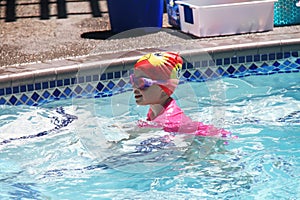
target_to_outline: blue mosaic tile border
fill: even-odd
[[[97,98],[101,98],[132,90],[131,86],[129,83],[129,75],[133,72],[130,70],[119,71],[101,74],[94,74],[76,77],[72,77],[59,80],[43,82],[12,87],[0,88],[0,105],[24,105],[37,106],[51,101],[70,98],[79,98],[84,97]],[[222,77],[238,78],[253,75],[268,75],[276,73],[287,73],[300,72],[300,51],[295,51],[291,52],[282,52],[231,57],[220,58],[213,60],[200,60],[192,63],[188,62],[184,62],[182,73],[182,80],[185,81],[200,81],[199,82]]]
[[[193,63],[186,63],[186,69],[183,73],[183,77],[188,81],[206,81],[209,79],[224,77],[238,78],[253,75],[269,75],[277,73],[291,73],[300,71],[300,52],[297,51],[293,52],[281,52],[277,53],[261,54],[242,56],[238,56],[234,57],[211,60],[197,61]]]

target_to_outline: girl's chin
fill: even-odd
[[[142,100],[142,99],[136,99],[136,104],[139,105],[149,105]]]
[[[142,101],[138,100],[136,100],[136,104],[139,105],[145,105]]]

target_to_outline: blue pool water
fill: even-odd
[[[300,199],[300,193],[300,95],[299,72],[266,76],[250,76],[242,78],[228,78],[207,82],[188,83],[180,85],[174,96],[179,104],[190,117],[208,124],[213,123],[233,132],[239,138],[207,138],[182,135],[175,135],[171,145],[163,145],[160,139],[170,135],[159,130],[140,130],[133,127],[137,119],[144,119],[148,108],[136,106],[131,93],[129,92],[102,99],[77,99],[52,102],[39,107],[17,106],[2,106],[0,126],[0,199],[173,199]],[[153,147],[148,151],[136,151],[142,146]],[[136,135],[128,140],[128,132]]]

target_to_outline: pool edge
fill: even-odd
[[[127,69],[129,69],[139,57],[147,52],[153,52],[157,49],[142,49],[141,50],[110,53],[85,56],[74,58],[69,58],[58,60],[52,60],[47,62],[23,64],[22,66],[23,70],[19,70],[19,72],[12,72],[0,75],[0,83],[2,87],[8,87],[23,84],[33,83],[44,79],[47,80],[55,79],[67,76],[76,74],[80,72],[82,73],[87,70],[99,71],[100,74],[105,70],[112,72]],[[179,51],[183,57],[190,58],[203,54],[208,54],[213,57],[228,56],[232,55],[233,56],[248,52],[260,54],[266,51],[272,50],[277,52],[280,51],[287,51],[300,50],[300,39],[294,39],[289,39],[269,41],[264,41],[247,43],[231,44],[213,47],[213,46],[203,47],[199,44],[195,43],[196,48],[194,47],[181,46]],[[156,48],[159,50],[164,49],[168,50],[168,46],[164,48]]]

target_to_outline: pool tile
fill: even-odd
[[[230,74],[233,74],[236,70],[233,66],[229,66],[226,71]]]
[[[85,87],[85,91],[88,91],[86,92],[91,93],[91,91],[95,88],[90,84],[89,84]]]
[[[195,61],[193,67],[196,68],[200,68],[201,66],[201,62],[199,61]]]
[[[6,99],[2,97],[0,99],[0,105],[5,105],[6,103]]]
[[[109,81],[108,85],[107,83],[107,87],[110,89],[113,89],[115,85],[116,84],[112,81]]]
[[[91,82],[92,80],[92,76],[86,76],[86,82]]]
[[[100,78],[101,81],[107,80],[106,74],[102,74]]]
[[[5,93],[7,95],[13,94],[12,93],[12,88],[6,88]]]
[[[287,60],[282,63],[286,66],[288,66],[292,63],[288,60]]]
[[[40,97],[38,93],[34,92],[31,97],[32,100],[37,101],[39,98]]]
[[[223,60],[221,59],[216,59],[215,63],[216,61],[216,65],[223,65]]]
[[[276,58],[275,53],[270,53],[269,56],[269,60],[275,60]]]
[[[125,86],[126,82],[122,79],[117,83],[117,86],[121,88]]]
[[[15,94],[20,92],[20,91],[19,87],[13,87],[13,93]],[[1,94],[0,93],[0,95],[1,95]]]
[[[15,103],[16,103],[18,99],[14,96],[11,96],[10,100],[9,98],[9,102],[12,104],[10,105],[15,105]]]
[[[66,96],[70,96],[70,95],[72,91],[68,86],[67,88],[65,88],[63,92]]]
[[[193,76],[197,77],[195,78],[200,78],[201,74],[199,70],[196,70],[193,74]]]
[[[91,80],[95,81],[99,81],[99,75],[93,75],[93,79]]]
[[[267,61],[268,59],[268,55],[267,54],[263,54],[262,56],[261,54],[261,61]]]
[[[238,69],[239,72],[244,72],[248,69],[243,65],[240,65]]]
[[[59,97],[62,92],[58,89],[55,89],[53,93],[51,94],[55,97]],[[81,92],[77,93],[80,94],[80,93]]]
[[[246,55],[246,62],[252,62],[253,60],[253,59],[252,55],[248,55],[247,57]]]
[[[56,81],[50,81],[49,84],[50,88],[55,88],[56,86]]]
[[[216,65],[214,60],[209,60],[208,63],[210,67],[212,67]]]
[[[81,86],[77,85],[74,90],[76,94],[80,95],[83,90]]]
[[[229,65],[230,63],[230,58],[224,58],[224,65]]]
[[[189,71],[185,71],[183,74],[184,77],[188,79],[189,77],[190,79],[191,73]]]
[[[111,73],[107,73],[107,79],[109,79],[109,80],[114,78],[113,73],[112,71]]]
[[[104,86],[101,82],[99,82],[96,87],[99,92],[101,92],[103,90]]]
[[[83,76],[80,77],[79,76],[76,83],[80,83],[79,84],[85,83],[85,80]]]
[[[258,62],[261,61],[260,56],[261,55],[254,55],[253,58],[254,62]]]
[[[57,80],[57,87],[59,87],[63,86],[63,80]]]
[[[237,57],[232,57],[231,60],[231,64],[235,64],[239,62],[238,61]]]
[[[256,64],[252,64],[249,68],[250,70],[254,70],[258,68]]]
[[[292,56],[294,57],[298,57],[299,55],[299,53],[297,52],[292,52]]]
[[[284,53],[280,52],[276,54],[276,58],[278,59],[282,59],[283,58],[283,54]]]
[[[25,102],[30,98],[25,94],[23,94],[20,99],[23,103],[27,103]]]
[[[292,55],[291,54],[290,52],[284,52],[284,58],[288,58]]]
[[[245,56],[240,56],[238,59],[238,63],[244,63],[245,61]]]
[[[43,82],[42,85],[43,90],[44,89],[48,89],[49,87],[49,82]]]
[[[201,67],[205,67],[203,68],[208,67],[208,62],[209,61],[205,60],[201,62]]]
[[[51,94],[47,91],[46,91],[41,95],[46,99],[48,99],[49,98]]]
[[[114,77],[115,79],[120,78],[121,78],[121,72],[120,71],[118,72],[114,72]]]
[[[41,83],[35,83],[34,86],[35,90],[40,90],[42,88]],[[60,86],[62,86],[61,84]]]
[[[209,67],[205,72],[205,74],[208,78],[212,76],[213,72]]]

